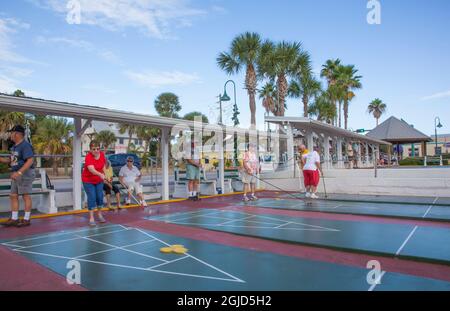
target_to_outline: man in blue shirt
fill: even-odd
[[[24,139],[25,130],[21,125],[17,125],[7,132],[11,133],[10,139],[15,143],[11,150],[10,158],[0,158],[0,162],[9,164],[11,168],[11,192],[10,197],[12,214],[10,219],[2,225],[9,227],[13,226],[18,227],[30,226],[30,218],[32,206],[32,201],[30,195],[32,191],[32,184],[35,178],[34,163],[34,153],[31,144]],[[19,219],[18,215],[19,211],[19,196],[22,195],[25,205],[25,214],[24,219]]]

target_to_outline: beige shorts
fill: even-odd
[[[245,170],[241,172],[242,183],[243,182],[245,184],[256,184],[257,180],[257,179],[254,175],[250,174],[248,174]]]

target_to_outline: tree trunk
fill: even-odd
[[[302,101],[303,103],[304,117],[307,118],[308,116],[308,98],[304,93],[303,95]]]
[[[346,130],[348,126],[348,101],[346,100],[344,100],[344,107],[343,105],[344,113],[344,124]]]
[[[247,90],[249,97],[249,106],[251,114],[251,126],[254,127],[256,126],[256,104],[255,97],[257,82],[256,73],[254,68],[252,64],[248,64],[247,67],[246,74],[246,78],[245,82]]]
[[[129,132],[129,137],[127,149],[127,152],[130,152],[130,148],[131,144],[132,133]]]
[[[58,166],[57,159],[55,158],[53,158],[52,169],[53,167],[53,174],[54,176],[58,176]]]
[[[338,111],[339,125],[337,126],[341,127],[341,113],[342,107],[342,103],[339,99],[338,104],[339,113]]]
[[[378,124],[379,118],[376,118],[376,126],[378,126]]]
[[[278,78],[277,85],[278,83],[279,95],[279,116],[284,116],[285,112],[285,98],[287,94],[288,86],[288,84],[285,75],[279,75]]]
[[[251,126],[254,127],[256,126],[256,108],[255,95],[254,91],[253,93],[248,92],[249,96],[249,104],[251,116]]]

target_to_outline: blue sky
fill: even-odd
[[[248,110],[248,98],[243,87],[243,75],[229,77],[216,66],[216,58],[219,52],[227,50],[233,37],[245,31],[257,31],[262,37],[274,40],[300,41],[305,49],[310,52],[315,70],[319,71],[322,64],[329,58],[340,58],[344,64],[354,64],[362,76],[363,89],[358,91],[350,106],[349,128],[374,128],[375,120],[366,111],[368,103],[378,97],[388,104],[388,110],[381,121],[392,115],[402,118],[427,134],[434,134],[434,116],[440,116],[443,127],[439,133],[450,133],[450,4],[449,0],[381,0],[381,25],[369,25],[365,19],[368,12],[366,0],[290,0],[190,0],[79,0],[81,11],[81,24],[67,24],[67,0],[0,0],[0,92],[10,92],[18,88],[24,90],[27,95],[151,114],[155,114],[153,103],[158,94],[168,91],[178,94],[183,107],[182,114],[195,110],[200,111],[212,118],[217,115],[217,95],[222,92],[225,81],[231,77],[236,83],[241,125],[248,126],[250,118]],[[301,116],[302,109],[299,100],[289,99],[286,115]],[[258,100],[257,123],[263,128],[263,110]],[[226,121],[231,124],[230,115],[226,113]]]

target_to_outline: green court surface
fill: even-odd
[[[204,209],[196,213],[180,213],[157,217],[150,217],[146,219],[188,226],[192,226],[212,230],[279,241],[324,247],[342,250],[401,257],[410,257],[421,260],[434,261],[450,264],[450,229],[437,227],[419,227],[407,224],[335,220],[267,214],[255,214],[235,211],[216,209]]]
[[[356,202],[332,200],[317,200],[300,198],[298,199],[288,195],[283,195],[283,198],[261,198],[257,201],[243,202],[238,203],[238,205],[245,205],[261,207],[284,209],[310,211],[315,211],[337,213],[363,215],[384,216],[406,218],[425,219],[445,221],[450,220],[450,206],[429,205],[415,204],[410,203],[406,204],[367,202]]]
[[[450,206],[450,197],[445,197],[405,196],[383,195],[373,195],[338,193],[328,193],[326,200],[333,200],[351,202],[360,202],[371,203],[375,202],[382,203],[389,203],[410,204],[423,205]],[[296,196],[304,199],[304,193],[282,193],[281,196],[285,197],[289,197]],[[324,198],[323,192],[321,195],[322,199]]]
[[[224,290],[365,290],[450,290],[450,282],[395,273],[385,272],[380,278],[381,284],[371,284],[367,282],[368,270],[362,268],[310,260],[222,245],[164,234],[118,225],[109,225],[101,227],[76,230],[2,241],[3,245],[33,261],[38,263],[65,277],[72,267],[69,262],[75,260],[80,263],[81,286],[91,290],[168,290],[191,291]],[[174,244],[182,244],[190,250],[186,255],[164,254],[159,252],[160,247]]]

